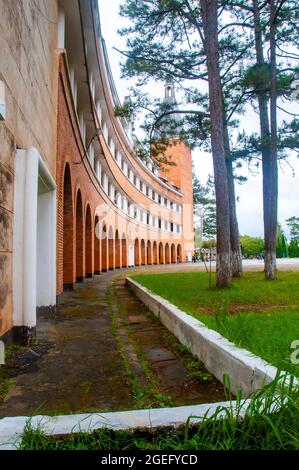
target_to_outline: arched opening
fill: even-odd
[[[82,199],[80,190],[78,190],[76,204],[76,278],[77,282],[83,282],[84,275],[83,274],[83,210]]]
[[[141,264],[144,265],[146,264],[146,255],[145,242],[143,238],[141,241]]]
[[[166,243],[165,248],[165,263],[169,264],[170,262],[170,252],[169,245],[170,244]]]
[[[66,164],[64,176],[63,195],[63,290],[69,290],[73,289],[74,275],[74,239],[73,210],[72,189],[70,169],[68,164]]]
[[[182,261],[182,251],[180,243],[177,247],[177,261],[178,263],[182,263],[183,259]]]
[[[118,230],[116,230],[115,241],[115,268],[119,269],[121,266],[121,243]]]
[[[122,267],[127,267],[128,263],[127,246],[126,237],[125,239],[125,235],[123,232],[122,239]]]
[[[149,240],[147,243],[147,264],[152,265],[153,263],[152,256],[151,243]]]
[[[101,249],[102,271],[105,272],[108,270],[108,239],[107,228],[105,224],[104,223],[101,233]]]
[[[162,242],[160,242],[159,247],[159,263],[162,264],[164,263],[163,245]]]
[[[176,261],[176,253],[175,246],[173,243],[171,246],[171,261],[172,263],[176,263],[177,259]]]
[[[92,223],[90,206],[88,205],[86,210],[85,227],[85,274],[87,278],[91,278],[93,274],[92,257]]]
[[[115,258],[114,245],[114,241],[113,230],[111,226],[110,226],[109,230],[108,239],[108,256],[109,266],[109,270],[114,270],[115,264]]]
[[[156,241],[154,241],[153,246],[153,262],[154,264],[158,264],[158,256],[157,245]]]
[[[100,229],[99,218],[97,215],[95,218],[94,238],[94,274],[99,275],[101,271],[100,249]]]
[[[136,237],[134,245],[134,262],[135,266],[139,266],[140,264],[139,246],[139,241]]]

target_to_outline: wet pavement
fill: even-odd
[[[128,289],[125,285],[126,270],[118,270],[95,277],[75,286],[75,290],[61,295],[55,315],[40,315],[38,319],[37,332],[37,342],[30,348],[19,348],[12,352],[1,372],[2,378],[7,386],[2,403],[0,402],[0,417],[22,415],[90,412],[109,411],[166,406],[174,406],[221,401],[225,399],[222,385],[208,373],[197,360],[193,358]]]

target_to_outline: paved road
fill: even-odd
[[[204,262],[200,262],[194,263],[190,262],[188,263],[174,264],[166,265],[148,266],[144,266],[138,269],[144,272],[173,272],[196,271],[205,271],[206,269]],[[287,270],[299,270],[299,258],[290,258],[288,259],[278,259],[277,264],[278,270],[286,271]],[[264,267],[263,261],[257,260],[243,260],[243,267],[244,271],[263,271]],[[216,267],[216,262],[211,262],[212,271],[215,271]],[[209,268],[209,263],[206,263],[208,270]]]

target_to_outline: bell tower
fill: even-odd
[[[179,108],[175,94],[175,87],[171,82],[165,85],[164,109],[168,111],[175,111],[173,114],[167,115],[167,119],[163,120],[158,130],[161,137],[169,139],[169,144],[166,150],[163,152],[163,156],[169,159],[174,165],[160,164],[160,176],[168,180],[168,182],[176,186],[182,194],[182,217],[183,235],[185,240],[184,245],[184,249],[185,255],[190,259],[193,254],[194,248],[193,192],[192,169],[192,157],[190,148],[179,136],[179,130],[182,125],[182,117],[179,112]],[[170,131],[168,126],[172,127]],[[176,135],[176,127],[178,131]],[[156,133],[156,138],[159,136]]]
[[[169,139],[169,145],[164,154],[174,165],[161,164],[160,169],[160,176],[167,179],[181,190],[184,195],[184,200],[193,205],[192,172],[192,160],[191,149],[174,133],[175,123],[177,123],[178,135],[179,133],[179,128],[182,124],[182,117],[180,113],[175,94],[175,86],[171,83],[166,83],[165,88],[165,95],[163,103],[166,110],[175,111],[173,114],[167,115],[167,120],[165,120],[159,128],[160,135]],[[171,131],[167,132],[167,127],[171,125]]]

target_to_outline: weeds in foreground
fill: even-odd
[[[11,387],[15,382],[15,380],[11,378],[5,378],[1,376],[1,369],[0,371],[0,404],[6,397]]]
[[[15,382],[14,378],[8,377],[5,373],[5,367],[4,365],[0,365],[0,403],[5,399],[11,387]],[[5,359],[6,361],[12,358],[15,352],[17,352],[21,347],[18,345],[11,345],[7,347],[6,346],[5,355]]]
[[[115,432],[105,429],[88,433],[72,434],[64,438],[52,436],[46,436],[41,429],[33,429],[29,420],[26,426],[19,449],[24,450],[133,450],[137,449],[146,450],[299,450],[299,388],[295,377],[288,374],[278,373],[274,381],[255,393],[251,399],[242,400],[239,392],[236,401],[231,400],[228,377],[224,380],[227,386],[228,400],[227,406],[218,406],[212,414],[208,412],[203,416],[189,416],[184,430],[176,430],[158,431],[152,434],[121,432]]]

